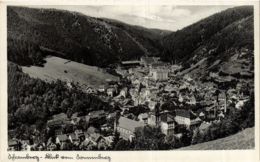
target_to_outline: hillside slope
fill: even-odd
[[[174,33],[164,37],[163,39],[165,50],[162,56],[164,60],[172,61],[180,64],[184,67],[180,71],[179,75],[183,75],[187,74],[193,78],[201,79],[204,81],[209,81],[223,82],[235,80],[244,80],[251,83],[253,82],[254,74],[254,33],[253,8],[249,6],[242,6],[229,9],[211,16],[183,29]]]
[[[46,48],[57,52],[52,54],[68,59],[90,65],[104,66],[124,60],[137,59],[145,54],[150,55],[156,55],[160,54],[161,48],[160,44],[156,43],[165,35],[163,31],[151,30],[140,27],[128,25],[120,22],[106,19],[94,18],[78,13],[52,9],[37,9],[21,7],[8,7],[8,23],[8,38],[9,48],[12,49],[13,44],[18,44],[12,42],[21,40],[24,42],[29,42],[38,46]],[[9,56],[9,60],[20,64],[22,58],[15,58],[19,56]],[[8,55],[16,55],[20,52],[15,53],[9,52]]]
[[[223,29],[219,32],[212,36],[210,40],[204,43],[199,47],[192,53],[190,55],[183,64],[189,63],[188,68],[181,73],[185,74],[196,77],[207,77],[214,72],[214,78],[225,78],[229,77],[229,80],[236,79],[253,79],[254,64],[253,41],[253,18],[254,17],[250,16],[243,19],[236,21]],[[218,48],[226,48],[222,50],[222,51]]]
[[[109,74],[102,69],[97,67],[93,66],[86,65],[72,61],[71,61],[57,57],[48,57],[44,60],[46,60],[46,64],[42,67],[37,66],[25,67],[27,66],[22,66],[22,71],[25,73],[29,74],[29,76],[34,78],[38,78],[42,80],[46,80],[48,82],[55,81],[58,79],[65,82],[71,82],[78,83],[82,88],[90,86],[95,87],[99,87],[100,85],[104,85],[108,84],[108,81],[115,81],[119,79],[119,78],[110,74]]]
[[[203,143],[190,146],[181,148],[181,150],[233,150],[240,149],[238,150],[249,149],[254,149],[255,145],[254,138],[254,128],[248,128],[234,135],[229,136],[221,139],[216,140]]]
[[[166,36],[162,39],[165,50],[164,51],[163,59],[171,61],[186,61],[186,59],[191,57],[192,53],[198,48],[204,44],[211,41],[212,37],[213,36],[219,33],[221,34],[221,30],[225,28],[236,21],[238,21],[253,15],[253,6],[242,6],[238,7],[231,8],[213,15],[199,21],[198,22],[184,28]],[[225,49],[219,49],[218,53],[219,52]],[[228,43],[223,41],[222,43]]]

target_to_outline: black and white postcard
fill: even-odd
[[[11,162],[30,161],[34,162],[49,161],[84,162],[105,161],[109,162],[120,161],[215,161],[259,161],[259,155],[259,1],[222,2],[162,3],[147,0],[138,2],[112,1],[103,3],[98,1],[74,3],[64,1],[58,2],[7,1],[1,4],[1,59],[1,160]]]

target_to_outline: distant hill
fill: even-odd
[[[254,149],[255,145],[254,138],[254,128],[248,128],[236,134],[223,138],[207,142],[189,146],[187,147],[180,148],[180,150],[235,150]]]
[[[201,78],[209,75],[209,73],[213,72],[217,75],[234,78],[247,78],[252,79],[254,66],[253,63],[254,38],[253,19],[253,7],[249,6],[242,6],[229,9],[213,15],[183,29],[175,32],[164,37],[162,40],[164,47],[164,51],[161,58],[166,61],[176,62],[183,65],[182,74],[188,74],[195,77]],[[237,74],[242,71],[242,75]]]
[[[231,24],[212,37],[209,41],[199,47],[192,53],[190,57],[187,57],[185,63],[183,60],[182,65],[189,63],[189,67],[182,72],[184,75],[185,73],[195,77],[199,76],[201,77],[208,76],[212,73],[214,73],[214,78],[225,78],[226,80],[239,79],[249,79],[253,80],[254,74],[254,63],[253,40],[253,17],[249,15],[249,17],[239,20]],[[223,47],[225,49],[219,49]]]
[[[181,64],[183,67],[179,74],[188,74],[197,78],[208,79],[212,72],[216,80],[248,79],[253,82],[254,59],[253,54],[254,49],[253,6],[241,6],[228,9],[201,20],[193,24],[175,32],[153,29],[149,29],[137,26],[129,25],[116,20],[89,17],[79,13],[53,9],[36,9],[21,7],[8,7],[8,60],[23,65],[41,65],[45,62],[43,59],[45,55],[52,55],[75,61],[81,63],[102,67],[117,63],[123,60],[133,60],[145,55],[155,55],[160,56],[163,61]]]
[[[162,48],[159,42],[161,38],[169,32],[167,31],[157,30],[151,29],[151,30],[140,27],[130,25],[117,21],[107,19],[95,18],[84,15],[79,13],[53,9],[37,9],[22,7],[9,7],[7,8],[8,40],[8,45],[9,49],[8,56],[8,60],[24,65],[33,63],[35,58],[24,61],[24,56],[20,53],[28,53],[28,51],[18,52],[10,50],[15,47],[17,48],[17,44],[22,47],[28,43],[30,47],[35,45],[52,51],[51,55],[54,55],[86,64],[90,65],[105,66],[125,60],[137,59],[144,55],[160,55]]]
[[[218,34],[221,34],[221,31],[228,26],[233,23],[253,15],[253,6],[243,6],[239,7],[231,8],[213,15],[199,21],[193,24],[182,29],[172,33],[164,37],[163,40],[164,47],[165,49],[163,58],[166,60],[168,59],[174,61],[184,61],[192,55],[195,50],[201,46],[206,44],[211,41],[212,37]],[[224,41],[220,41],[224,43],[229,43]],[[216,44],[217,46],[221,44]],[[207,49],[207,51],[209,50],[211,49]],[[237,41],[239,40],[234,40]],[[248,42],[251,43],[253,42]]]

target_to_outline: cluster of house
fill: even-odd
[[[133,65],[128,64],[126,69],[119,69],[119,72],[123,72],[122,75],[132,82],[132,86],[129,90],[129,97],[133,102],[134,106],[141,105],[146,105],[150,108],[151,112],[146,114],[142,114],[138,116],[139,121],[129,119],[125,117],[121,117],[118,124],[117,129],[123,136],[125,139],[129,139],[133,138],[135,128],[145,126],[143,125],[159,125],[163,133],[167,135],[172,134],[176,125],[185,125],[189,128],[200,127],[203,129],[209,126],[211,122],[220,120],[224,118],[228,110],[230,104],[235,104],[235,107],[239,109],[249,100],[248,95],[244,95],[240,90],[242,86],[240,81],[235,89],[220,90],[215,83],[209,82],[202,82],[193,80],[189,75],[179,78],[174,72],[181,68],[178,66],[171,66],[171,68],[167,65],[159,61],[159,59],[152,57],[144,57],[138,62],[137,60]],[[164,102],[164,96],[174,98],[176,99],[176,106],[184,108],[175,112],[174,118],[170,113],[163,113],[158,120],[152,112],[158,103]],[[186,110],[185,109],[185,105],[192,105],[196,107],[199,105],[199,109],[194,111]],[[157,121],[158,124],[151,121]],[[136,67],[137,64],[140,65]]]
[[[167,86],[171,73],[180,68],[179,66],[173,65],[169,65],[159,60],[159,57],[141,57],[141,60],[129,61],[123,61],[120,66],[116,69],[116,72],[129,81],[130,81],[131,85],[125,86],[119,89],[118,85],[100,86],[97,91],[104,93],[110,98],[111,98],[116,102],[118,102],[124,106],[128,102],[129,98],[132,102],[134,106],[148,104],[151,109],[153,109],[155,105],[161,98],[158,93],[162,91],[164,86]]]
[[[99,130],[93,127],[89,127],[86,131],[81,130],[83,129],[78,129],[71,133],[65,134],[57,134],[55,140],[49,139],[47,143],[47,150],[55,150],[59,149],[57,148],[58,146],[60,150],[72,149],[70,148],[66,148],[68,143],[74,144],[73,145],[73,146],[81,150],[94,150],[92,149],[105,150],[112,146],[111,145],[113,137],[112,136],[108,136],[104,137],[99,131]]]
[[[25,140],[13,139],[9,139],[8,142],[8,150],[11,151],[21,150],[25,151],[29,151],[31,150],[31,146],[29,140]]]
[[[51,119],[47,121],[47,131],[54,130],[55,132],[55,136],[50,137],[46,143],[41,142],[40,145],[34,141],[29,144],[29,140],[20,140],[12,138],[8,141],[9,149],[10,150],[65,150],[74,148],[83,150],[91,150],[95,149],[100,150],[105,150],[111,147],[112,140],[113,138],[112,134],[105,135],[107,136],[102,135],[102,130],[106,130],[111,129],[113,133],[113,127],[111,128],[106,124],[100,125],[100,130],[92,126],[92,125],[97,123],[103,120],[107,120],[110,118],[115,116],[115,113],[107,113],[103,110],[96,111],[92,111],[87,115],[81,116],[80,117],[78,113],[74,113],[70,118],[64,113],[53,115]],[[72,146],[73,148],[67,148]]]
[[[116,112],[110,114],[102,110],[90,112],[88,115],[81,116],[76,112],[70,117],[63,113],[55,115],[47,122],[47,129],[55,129],[55,138],[50,138],[46,144],[31,145],[28,141],[22,141],[15,139],[8,140],[9,149],[22,150],[34,149],[39,150],[43,149],[48,150],[57,150],[59,149],[66,150],[69,144],[73,144],[73,146],[83,150],[104,149],[110,148],[113,138],[113,131],[117,130],[120,134],[121,138],[131,141],[135,136],[135,132],[137,128],[147,125],[160,127],[162,133],[166,135],[176,135],[181,136],[181,132],[174,132],[175,128],[180,125],[184,126],[188,129],[193,130],[197,128],[202,131],[211,125],[212,122],[219,121],[224,118],[228,110],[230,104],[234,104],[237,109],[241,109],[249,99],[249,95],[244,93],[243,89],[253,89],[247,88],[249,83],[243,82],[239,82],[234,89],[220,90],[213,82],[203,82],[193,79],[188,75],[181,76],[175,75],[176,70],[180,69],[180,66],[166,64],[160,61],[158,57],[143,57],[137,61],[124,61],[120,67],[116,69],[116,72],[129,81],[130,85],[123,85],[114,84],[107,86],[101,86],[96,89],[92,88],[86,88],[87,93],[93,93],[102,92],[99,98],[109,99],[110,104],[119,103],[121,110],[121,115],[113,126],[104,123],[97,129],[92,126],[103,121],[107,121],[116,116]],[[178,108],[173,111],[163,111],[156,113],[155,111],[158,104],[162,105],[165,102],[169,101],[169,97],[173,104]],[[138,105],[146,105],[150,110],[149,112],[140,114],[136,116],[126,111]],[[104,135],[101,130],[105,131],[110,130],[112,133]],[[71,131],[65,130],[69,127],[72,127]],[[196,111],[191,108],[196,106]]]
[[[176,133],[177,132],[174,132],[176,126],[181,125],[185,126],[188,129],[192,130],[197,127],[203,122],[202,117],[189,110],[185,110],[179,109],[175,111],[175,115],[171,113],[166,111],[158,113],[154,112],[155,111],[148,113],[143,113],[138,116],[138,122],[137,120],[133,120],[123,116],[122,115],[119,119],[115,124],[114,128],[119,132],[121,137],[126,140],[130,140],[131,141],[135,136],[135,132],[137,128],[146,126],[147,125],[160,127],[162,133],[166,135],[172,135]]]
[[[43,149],[45,145],[42,141],[41,143],[40,137],[39,139],[40,133],[37,129],[36,125],[31,125],[30,128],[30,139],[27,139],[23,137],[22,139],[18,139],[16,138],[17,134],[17,130],[14,129],[8,130],[8,150],[14,151],[17,150],[27,151],[32,150],[43,150]],[[29,133],[27,132],[20,132],[23,133]]]
[[[249,87],[248,83],[238,82],[234,88],[227,89],[223,90],[221,90],[216,87],[211,83],[209,83],[205,85],[201,84],[201,85],[198,89],[199,93],[203,99],[199,102],[201,106],[202,106],[206,107],[204,108],[207,114],[208,114],[208,118],[214,119],[219,118],[224,118],[226,113],[228,113],[230,107],[234,107],[240,110],[249,99],[249,94],[253,92],[249,92],[254,88],[247,88],[247,94],[244,94],[242,90],[241,92],[241,87]]]
[[[235,103],[237,108],[241,107],[249,99],[245,97],[238,97],[239,92],[239,88],[235,89],[236,93],[231,96],[229,90],[227,93],[222,91],[220,94],[216,94],[218,87],[214,83],[210,82],[201,83],[200,81],[196,81],[192,79],[189,75],[185,75],[178,79],[177,75],[172,76],[176,70],[180,69],[180,66],[173,65],[169,66],[168,64],[162,62],[156,57],[143,57],[138,61],[130,61],[122,62],[122,66],[128,68],[121,68],[117,69],[120,74],[131,82],[131,86],[119,90],[115,87],[111,87],[107,89],[107,95],[113,98],[117,102],[121,103],[125,107],[130,106],[147,105],[152,111],[156,104],[164,100],[164,97],[175,97],[180,105],[186,104],[191,105],[195,105],[199,103],[203,108],[207,112],[202,112],[202,114],[206,114],[207,118],[214,119],[220,117],[224,117],[227,108],[230,103]],[[201,100],[197,99],[200,95]],[[114,97],[114,93],[118,95]]]

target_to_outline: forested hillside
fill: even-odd
[[[162,60],[169,62],[186,62],[190,64],[189,59],[200,53],[200,58],[206,56],[213,57],[218,56],[233,48],[239,49],[245,47],[250,50],[253,50],[253,8],[249,6],[236,7],[213,15],[183,29],[174,32],[152,29],[129,25],[115,20],[96,18],[89,17],[78,13],[71,12],[52,9],[36,9],[20,7],[8,7],[8,59],[21,65],[42,64],[42,58],[47,53],[82,63],[103,67],[124,60],[133,60],[145,55],[156,55],[161,56]],[[247,27],[242,25],[248,23]]]
[[[236,47],[240,47],[243,45],[248,45],[252,50],[253,44],[253,40],[252,35],[247,35],[243,33],[243,37],[233,37],[233,35],[228,32],[232,32],[232,30],[225,32],[224,34],[222,30],[227,27],[233,23],[244,19],[253,15],[253,7],[249,6],[244,6],[240,7],[237,7],[225,10],[225,11],[215,14],[185,28],[177,31],[163,38],[164,51],[163,56],[163,60],[174,61],[181,61],[185,62],[188,59],[192,57],[195,50],[204,45],[208,45],[204,52],[208,52],[212,49],[215,48],[216,53],[224,52],[228,48]],[[212,37],[216,37],[218,36],[226,36],[225,41],[219,37],[217,39],[212,39]],[[250,29],[250,32],[252,32],[252,23],[248,25],[247,29]],[[242,27],[236,26],[239,29],[243,29]],[[243,38],[246,37],[246,40],[237,38]],[[238,41],[243,41],[239,45]]]
[[[28,44],[36,45],[36,46],[40,52],[47,51],[54,55],[89,65],[94,65],[102,67],[125,60],[137,59],[144,55],[157,55],[161,53],[162,48],[160,44],[158,43],[162,36],[164,36],[167,31],[155,30],[150,30],[143,28],[129,25],[116,21],[105,19],[99,19],[86,16],[79,13],[65,11],[52,9],[36,9],[21,7],[8,7],[8,51],[9,49],[8,58],[9,60],[23,65],[31,65],[31,61],[35,59],[34,56],[28,56],[25,51],[17,52],[12,48],[29,48]]]
[[[35,124],[41,129],[40,125],[45,125],[47,120],[54,114],[63,112],[70,116],[75,112],[79,112],[83,115],[91,111],[96,110],[107,110],[112,111],[112,110],[108,103],[104,102],[96,96],[89,94],[84,93],[75,86],[68,88],[65,83],[58,80],[50,83],[47,83],[39,79],[35,79],[31,78],[26,74],[22,72],[20,67],[10,62],[8,64],[8,113],[9,115],[8,120],[8,125],[9,129],[18,128],[23,125],[31,125]]]

